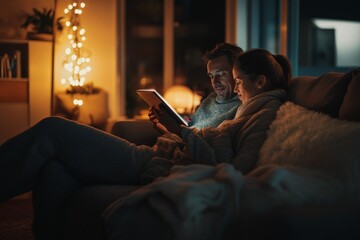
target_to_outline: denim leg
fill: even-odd
[[[125,140],[99,130],[92,127],[58,117],[48,117],[22,133],[10,139],[0,146],[0,202],[25,192],[31,191],[38,176],[39,172],[48,161],[52,160],[60,162],[66,170],[78,180],[82,184],[137,184],[144,165],[154,154],[152,148],[145,146],[137,146]]]

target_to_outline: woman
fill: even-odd
[[[291,76],[290,64],[284,56],[274,55],[265,50],[255,49],[238,56],[233,69],[233,73],[236,84],[234,89],[243,104],[238,110],[234,119],[223,122],[218,128],[206,128],[200,130],[184,127],[182,131],[183,138],[168,132],[155,120],[155,125],[165,132],[153,147],[143,146],[137,146],[125,140],[75,122],[56,117],[47,118],[1,145],[0,152],[0,202],[25,192],[34,190],[35,233],[38,239],[47,239],[46,234],[53,234],[56,227],[57,216],[61,210],[64,198],[73,191],[84,185],[93,184],[139,184],[139,182],[149,182],[160,176],[166,176],[173,164],[183,164],[200,163],[214,165],[221,162],[232,162],[236,168],[246,174],[254,167],[258,158],[258,152],[266,137],[266,132],[279,107],[285,99],[287,84]],[[53,170],[62,171],[62,177],[56,179],[69,188],[68,192],[49,200],[49,193],[53,188],[43,187],[44,180],[53,176]]]

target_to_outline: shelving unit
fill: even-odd
[[[21,55],[21,67],[20,69],[21,75],[11,74],[16,77],[0,78],[0,143],[2,143],[7,139],[21,132],[34,124],[43,118],[50,115],[51,94],[52,54],[52,43],[43,41],[7,40],[0,40],[0,56],[7,54],[11,57],[17,49]]]

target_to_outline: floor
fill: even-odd
[[[0,240],[33,240],[34,238],[31,230],[31,226],[33,214],[32,208],[31,193],[29,193],[13,199],[12,199],[0,204]]]

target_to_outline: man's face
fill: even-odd
[[[232,98],[234,95],[234,91],[233,93],[235,83],[233,78],[232,71],[233,66],[229,62],[226,56],[221,56],[213,60],[209,60],[207,64],[207,71],[208,75],[210,78],[212,87],[217,94],[217,100],[221,101],[225,101]]]

